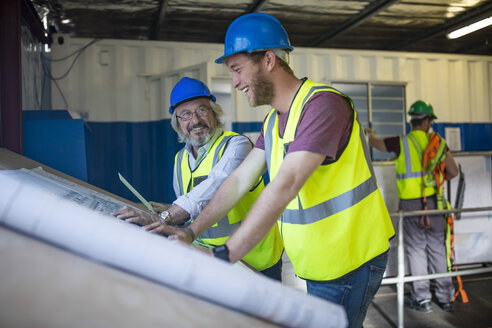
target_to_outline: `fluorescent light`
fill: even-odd
[[[486,26],[492,25],[492,16],[489,17],[482,20],[469,25],[456,30],[451,32],[446,35],[448,39],[455,39],[483,28],[488,27]]]

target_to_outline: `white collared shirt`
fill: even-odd
[[[178,205],[190,214],[190,219],[196,218],[201,211],[213,197],[215,193],[223,182],[239,165],[246,157],[253,147],[248,138],[242,135],[235,137],[231,138],[221,158],[209,173],[207,178],[185,195],[179,196],[179,189],[176,174],[176,169],[173,170],[173,187],[177,198],[172,205]],[[188,154],[188,160],[191,169],[194,170],[196,165],[200,163],[200,159],[207,155],[210,148],[213,143],[221,134],[223,130],[217,130],[213,137],[203,146],[198,149],[197,158],[193,156],[191,145],[188,143],[184,146]]]

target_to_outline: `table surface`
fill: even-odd
[[[142,278],[95,262],[7,228],[0,224],[0,326],[5,327],[176,327],[275,327],[272,323],[205,301],[163,285]],[[0,147],[0,170],[25,168],[30,169],[40,166],[49,172],[112,196],[126,202],[130,202],[105,191],[5,149]]]

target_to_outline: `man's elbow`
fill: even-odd
[[[449,149],[446,153],[445,168],[445,176],[446,180],[449,180],[459,175],[459,169]]]
[[[373,137],[370,136],[368,142],[369,146],[370,146],[380,151],[384,152],[388,152],[385,144],[384,140],[379,138]]]
[[[455,166],[450,166],[446,167],[445,172],[444,171],[446,180],[450,180],[454,178],[459,175],[459,171],[458,168],[454,165]]]
[[[460,172],[456,171],[452,171],[450,172],[446,170],[445,174],[445,178],[446,180],[450,180],[454,178],[459,175],[457,174]]]

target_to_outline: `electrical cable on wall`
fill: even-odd
[[[63,99],[66,108],[69,108],[68,103],[65,96],[62,91],[57,81],[63,79],[69,74],[78,58],[82,53],[86,49],[91,45],[102,39],[100,38],[95,38],[87,44],[78,49],[69,55],[61,58],[56,59],[52,59],[48,58],[41,52],[42,61],[43,69],[45,73],[54,83]],[[76,55],[70,66],[66,72],[59,77],[53,77],[47,65],[46,61],[53,62],[57,62],[65,60],[75,55]]]
[[[43,55],[42,56],[42,64],[45,75],[49,76],[50,78],[54,83],[61,95],[64,102],[66,108],[69,108],[68,103],[57,81],[57,80],[52,77],[50,73],[46,63],[45,60],[49,60]],[[44,87],[43,90],[44,92]]]
[[[80,54],[83,51],[88,47],[94,43],[99,41],[103,39],[100,38],[95,38],[90,42],[82,47],[76,50],[71,54],[61,58],[55,59],[50,59],[51,62],[57,62],[65,60],[78,53]]]
[[[69,74],[78,58],[86,48],[92,44],[102,39],[98,38],[100,39],[95,39],[90,42],[86,45],[79,49],[75,51],[71,54],[62,58],[58,59],[47,59],[51,62],[62,61],[67,59],[76,54],[76,56],[67,71],[59,77],[53,77],[50,73],[49,75],[51,79],[56,80],[60,80],[64,78]]]

